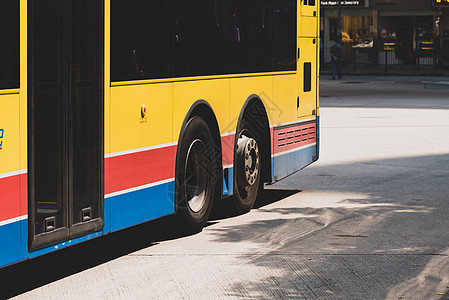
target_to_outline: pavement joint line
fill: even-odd
[[[447,169],[442,169],[444,168],[439,169],[434,167],[425,167],[409,166],[405,166],[389,164],[376,163],[372,162],[365,162],[361,161],[363,162],[354,162],[354,164],[360,163],[359,164],[376,166],[391,167],[401,168],[408,169],[424,170],[435,171],[447,171]],[[434,154],[430,154],[428,155],[432,155]]]
[[[449,81],[422,81],[422,83],[427,84],[442,85],[449,85]]]

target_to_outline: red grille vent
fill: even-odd
[[[316,143],[316,123],[309,123],[307,124],[296,125],[289,127],[285,127],[281,129],[274,129],[274,153],[282,152],[296,148],[302,147],[311,144]]]

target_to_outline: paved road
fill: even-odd
[[[196,235],[182,235],[165,219],[131,229],[26,263],[17,265],[0,273],[0,292],[18,299],[77,299],[81,298],[106,299],[116,298],[131,299],[371,299],[449,299],[449,91],[426,85],[427,78],[386,78],[352,77],[339,81],[321,80],[321,156],[319,162],[269,188],[260,202],[249,214],[234,216],[225,210],[215,214],[208,227]]]

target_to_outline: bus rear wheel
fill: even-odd
[[[217,156],[215,152],[212,135],[206,122],[200,117],[197,116],[190,119],[187,124],[181,141],[179,145],[180,149],[178,160],[176,176],[176,192],[178,207],[177,215],[184,226],[187,226],[188,230],[197,231],[201,230],[206,223],[209,217],[214,196],[217,177],[216,164],[215,160]]]
[[[234,208],[239,213],[244,213],[249,211],[253,206],[260,188],[261,166],[261,155],[256,137],[247,129],[240,130],[235,153],[235,174],[236,192],[233,198]]]

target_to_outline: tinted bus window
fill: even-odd
[[[113,0],[111,3],[111,81],[117,81],[162,78],[171,77],[172,72],[171,61],[172,38],[171,37],[171,24],[172,22],[170,17],[172,9],[171,1],[122,0]]]
[[[160,78],[266,72],[296,69],[296,17],[297,9],[295,0],[200,0],[186,1],[180,0],[155,2],[142,0],[114,0],[111,4],[111,81],[119,81]]]
[[[274,69],[275,71],[288,70],[296,70],[296,44],[297,34],[296,30],[297,14],[297,10],[296,1],[288,0],[274,0],[273,18],[274,46],[273,53]]]
[[[19,0],[0,0],[0,68],[0,89],[15,88],[19,88]]]
[[[229,20],[231,35],[227,42],[227,58],[231,73],[248,73],[272,71],[272,54],[273,40],[272,17],[272,1],[260,0],[250,0],[246,1],[236,0],[231,0],[229,3],[229,12],[227,16]]]
[[[222,1],[198,0],[189,1],[181,0],[175,0],[174,29],[174,57],[175,77],[202,75],[210,75],[223,74],[227,72],[226,67],[222,63],[225,30],[222,17],[222,13],[225,8]]]

